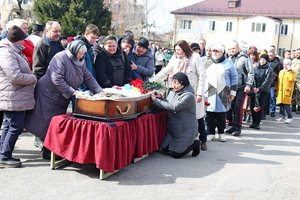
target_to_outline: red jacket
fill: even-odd
[[[22,52],[26,57],[29,63],[29,66],[32,72],[33,55],[34,48],[34,44],[29,40],[24,40],[23,46],[25,47]]]

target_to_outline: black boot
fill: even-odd
[[[195,157],[199,155],[200,151],[200,141],[198,140],[194,140],[193,144],[193,148],[192,157]]]

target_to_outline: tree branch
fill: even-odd
[[[19,11],[22,11],[23,10],[21,5],[23,1],[24,0],[17,0],[18,4]]]

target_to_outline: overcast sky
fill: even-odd
[[[148,0],[148,5],[149,10],[153,10],[154,11],[149,14],[150,21],[149,19],[149,24],[155,24],[155,30],[160,33],[168,32],[169,31],[173,29],[174,21],[175,21],[175,17],[172,13],[171,15],[170,12],[180,8],[185,7],[202,1],[204,0]],[[146,1],[144,0],[139,0],[137,2],[142,4]]]

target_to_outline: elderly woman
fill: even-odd
[[[21,161],[12,157],[12,153],[16,142],[24,127],[25,111],[34,108],[35,101],[34,100],[34,85],[37,80],[30,70],[28,61],[22,53],[24,39],[28,36],[17,26],[12,26],[8,31],[7,39],[2,40],[0,46],[0,61],[1,59],[0,68],[0,110],[4,112],[3,128],[0,143],[0,167],[21,167]]]
[[[192,157],[197,156],[200,152],[200,144],[199,140],[194,140],[197,136],[197,127],[198,127],[196,115],[196,104],[194,94],[194,89],[190,84],[187,75],[181,72],[175,73],[172,78],[172,91],[170,91],[166,99],[166,100],[159,99],[160,95],[153,93],[151,95],[154,104],[160,108],[168,111],[167,133],[163,143],[162,148],[163,152],[167,152],[171,154],[174,158],[181,158],[192,150]]]
[[[204,118],[205,113],[204,106],[204,96],[205,74],[205,70],[204,65],[200,58],[199,54],[193,53],[188,43],[184,40],[180,40],[174,45],[175,53],[172,57],[167,66],[162,69],[159,73],[154,76],[153,81],[161,81],[167,79],[169,76],[168,82],[169,88],[172,88],[171,80],[170,78],[177,72],[181,72],[185,73],[188,77],[192,87],[194,88],[196,95],[195,101],[197,102],[196,107],[196,116],[198,120],[198,131],[200,134],[199,138],[201,142],[201,149],[205,151],[207,148],[206,140],[207,142],[207,137],[205,129]]]
[[[131,68],[129,63],[128,58],[125,52],[119,48],[118,49],[117,38],[114,36],[108,36],[103,39],[103,47],[100,47],[100,45],[96,46],[95,51],[96,58],[94,67],[95,65],[96,78],[101,87],[106,88],[111,87],[115,85],[122,86],[127,83],[129,83],[132,79],[131,72]]]
[[[87,70],[84,56],[87,50],[83,41],[76,40],[69,44],[65,50],[56,54],[50,62],[46,73],[37,83],[35,90],[35,95],[36,105],[34,110],[26,116],[26,129],[33,134],[43,139],[45,138],[50,121],[52,117],[58,115],[66,113],[69,104],[71,100],[72,96],[76,94],[76,90],[83,82],[93,93],[98,93],[102,92],[102,88],[97,83],[90,72]],[[50,152],[46,148],[42,148],[42,157],[48,160]]]

